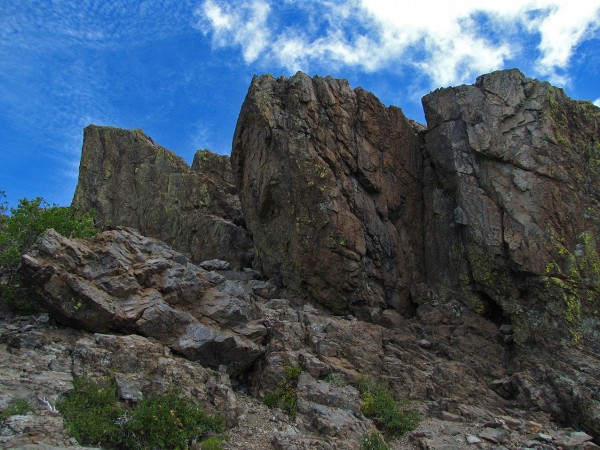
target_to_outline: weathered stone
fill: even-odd
[[[473,435],[467,435],[466,438],[467,443],[470,444],[479,444],[481,441],[482,440]]]
[[[505,319],[509,317],[515,341],[521,344],[531,341],[554,345],[574,334],[598,333],[598,326],[566,318],[568,307],[562,295],[572,295],[571,305],[580,304],[582,315],[591,310],[585,299],[598,298],[600,273],[583,263],[582,253],[597,261],[599,249],[600,216],[589,213],[600,208],[600,172],[594,168],[598,160],[592,148],[600,146],[600,110],[591,104],[571,100],[558,88],[526,77],[516,69],[496,72],[479,77],[475,85],[436,90],[422,99],[429,128],[425,135],[427,153],[430,158],[425,185],[425,264],[428,282],[445,285],[461,293],[464,302],[476,311],[505,325],[501,331],[508,332]],[[466,219],[458,225],[450,218],[457,207],[463,211]]]
[[[560,446],[566,449],[572,449],[581,448],[583,444],[587,442],[592,441],[593,437],[582,431],[568,433],[562,432],[557,433],[553,436],[556,445]]]
[[[249,321],[252,314],[249,300],[238,286],[194,265],[183,256],[159,241],[141,236],[131,229],[119,228],[101,233],[88,241],[80,241],[66,238],[50,229],[40,237],[37,248],[23,257],[24,268],[34,292],[49,309],[55,318],[65,324],[96,332],[116,330],[152,337],[191,359],[198,360],[213,369],[225,364],[231,372],[239,373],[248,368],[262,353],[261,347],[240,335],[198,322],[206,315],[218,323],[237,324]]]
[[[479,437],[486,440],[496,443],[506,443],[509,437],[509,433],[505,430],[497,428],[486,428],[478,434]]]
[[[191,168],[180,157],[156,144],[140,130],[128,130],[90,125],[84,131],[84,138],[78,183],[73,202],[73,206],[86,211],[93,211],[102,225],[135,227],[143,234],[163,240],[179,251],[189,253],[193,261],[198,262],[215,258],[226,258],[236,269],[248,265],[252,257],[252,245],[243,221],[228,157],[214,154],[207,150],[199,150],[196,154]]]
[[[116,381],[121,399],[135,402],[141,398],[177,389],[181,394],[201,404],[208,413],[222,415],[230,427],[236,423],[239,415],[235,396],[228,375],[216,372],[201,365],[172,354],[166,347],[156,342],[138,335],[123,335],[91,334],[70,328],[58,327],[38,315],[11,322],[15,327],[13,338],[19,337],[19,348],[9,346],[11,335],[1,334],[0,357],[4,369],[0,373],[0,404],[2,408],[13,399],[24,399],[33,410],[25,416],[14,416],[0,424],[0,448],[80,448],[76,441],[68,436],[61,416],[49,410],[49,406],[54,407],[58,399],[72,389],[74,377],[85,375],[92,379],[111,377]],[[0,322],[6,323],[6,319],[0,316]]]
[[[334,310],[360,310],[364,315],[374,306],[390,306],[400,311],[410,308],[409,287],[419,270],[420,242],[414,239],[420,226],[421,189],[417,188],[420,178],[420,143],[416,127],[395,107],[386,108],[371,94],[361,89],[352,90],[346,81],[329,78],[311,78],[301,72],[290,78],[265,76],[254,78],[241,111],[233,141],[232,159],[245,218],[257,249],[256,267],[268,277],[279,279],[286,286],[304,295],[308,295]]]
[[[217,270],[229,270],[231,265],[229,262],[217,259],[214,259],[210,260],[204,261],[199,264],[199,266],[206,270],[210,271]]]

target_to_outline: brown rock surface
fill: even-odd
[[[140,130],[128,130],[90,125],[85,129],[78,184],[73,201],[75,207],[88,211],[94,211],[100,223],[113,226],[128,226],[138,229],[143,234],[163,240],[179,251],[190,254],[193,260],[198,262],[215,258],[225,258],[237,268],[248,265],[252,257],[252,245],[243,221],[228,157],[214,154],[207,150],[200,150],[196,153],[191,169],[183,160],[172,152],[156,144]]]
[[[407,120],[397,108],[385,108],[374,96],[360,89],[351,90],[346,81],[297,74],[291,78],[264,76],[253,79],[234,134],[232,160],[247,224],[254,236],[257,253],[256,268],[295,291],[336,311],[348,310],[392,328],[407,326],[386,307],[437,325],[437,332],[444,332],[444,308],[468,308],[486,319],[476,326],[503,329],[499,337],[506,346],[506,368],[515,378],[498,377],[494,386],[506,398],[515,398],[553,413],[558,419],[584,425],[592,434],[600,434],[600,406],[597,382],[600,348],[600,214],[600,110],[589,102],[570,100],[561,89],[525,77],[518,69],[481,76],[474,85],[436,90],[423,99],[428,125],[427,131]],[[352,345],[323,343],[315,350],[323,357],[352,353]],[[459,338],[467,347],[471,338],[468,334]],[[288,347],[301,338],[291,338]],[[282,355],[272,355],[275,364]]]
[[[511,70],[481,76],[475,85],[437,90],[424,98],[428,130],[407,120],[398,108],[382,106],[373,95],[332,78],[312,78],[300,73],[288,79],[265,76],[253,80],[234,135],[233,174],[220,181],[229,189],[235,174],[246,221],[254,237],[257,254],[255,265],[270,281],[251,270],[240,271],[241,260],[215,251],[199,267],[162,243],[125,228],[107,231],[88,241],[74,241],[47,231],[34,251],[23,259],[29,281],[58,321],[103,334],[79,339],[82,345],[146,347],[149,336],[200,364],[229,371],[235,388],[259,398],[276,390],[289,365],[302,368],[298,384],[298,415],[295,421],[274,409],[267,426],[238,424],[239,433],[227,448],[355,448],[372,423],[362,415],[355,386],[364,375],[387,381],[397,398],[410,398],[426,420],[421,426],[393,448],[470,448],[477,439],[480,448],[574,445],[600,435],[600,403],[598,393],[600,374],[600,272],[599,243],[600,110],[589,103],[572,101],[558,89]],[[136,397],[140,381],[131,372],[117,378],[124,395]],[[154,147],[146,179],[162,180],[161,158]],[[92,128],[105,150],[117,148],[110,139],[117,131]],[[270,414],[244,397],[246,415],[262,420]],[[155,145],[133,132],[123,132],[134,148]],[[112,198],[115,184],[101,182],[104,198]],[[110,336],[111,331],[141,334],[146,337]],[[565,424],[583,432],[554,429]]]
[[[600,257],[600,110],[589,102],[579,102],[568,98],[563,91],[548,84],[527,78],[516,69],[480,76],[475,85],[437,90],[422,99],[429,127],[425,136],[427,152],[430,158],[425,185],[425,223],[427,280],[430,286],[444,285],[473,310],[498,323],[510,321],[515,344],[520,396],[560,419],[584,426],[597,436],[600,432],[600,403],[597,396],[600,364]]]
[[[519,343],[543,340],[545,345],[551,345],[563,338],[586,338],[598,342],[597,315],[592,316],[600,296],[600,240],[600,110],[590,103],[571,100],[559,88],[526,77],[516,69],[480,76],[475,85],[437,90],[422,99],[429,127],[425,137],[430,163],[425,192],[425,221],[427,282],[432,285],[442,284],[460,293],[475,311],[490,316],[500,313],[512,321],[515,340]],[[597,324],[582,323],[586,316]]]
[[[239,118],[233,141],[232,160],[239,187],[244,216],[252,233],[257,254],[256,266],[264,275],[279,279],[285,286],[309,296],[336,311],[357,310],[366,315],[371,308],[390,306],[404,312],[410,308],[410,285],[419,279],[422,242],[419,238],[422,224],[420,139],[417,134],[418,126],[406,119],[399,108],[383,106],[372,94],[361,89],[352,90],[345,80],[313,77],[298,72],[294,77],[275,79],[268,75],[253,79]]]

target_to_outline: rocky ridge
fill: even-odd
[[[23,377],[7,376],[0,385],[4,404],[18,392],[33,402],[38,394],[52,399],[68,390],[83,360],[76,349],[91,348],[88,371],[95,376],[114,372],[122,399],[133,402],[162,388],[176,375],[186,394],[225,416],[234,436],[227,448],[355,448],[374,424],[362,414],[356,384],[364,376],[385,380],[398,398],[409,398],[425,420],[415,432],[393,444],[395,448],[597,448],[590,440],[600,437],[598,306],[600,298],[599,227],[600,109],[568,98],[560,90],[511,70],[480,76],[475,85],[437,90],[424,98],[428,128],[407,120],[398,108],[384,106],[370,93],[329,77],[254,78],[235,129],[231,172],[227,160],[205,153],[191,169],[139,132],[88,126],[75,205],[85,209],[96,208],[109,228],[88,241],[71,240],[48,230],[23,263],[30,285],[53,319],[16,319],[5,323],[1,339],[14,366],[40,358]],[[48,411],[39,403],[35,413],[2,426],[3,445],[73,445],[57,424],[44,426]],[[293,420],[255,400],[275,391],[288,366],[300,367],[297,419]],[[120,356],[139,346],[156,357],[125,367]],[[188,222],[210,224],[191,233],[210,244],[207,250],[189,245]],[[147,211],[165,217],[141,232],[120,225],[144,228]],[[202,185],[211,190],[209,202],[196,202]],[[169,236],[175,249],[144,235]],[[227,224],[215,242],[212,224]],[[254,270],[250,267],[250,234],[255,248]],[[238,184],[243,220],[235,194],[233,183]],[[200,367],[198,379],[188,376],[191,367]]]
[[[193,260],[198,262],[216,258],[225,259],[237,268],[247,266],[252,259],[252,243],[244,224],[228,157],[215,154],[207,150],[197,150],[191,167],[180,157],[155,143],[140,130],[128,130],[90,125],[85,129],[78,184],[72,205],[86,211],[93,211],[99,223],[106,226],[129,226],[138,229],[145,235],[161,239],[178,250],[190,254]]]

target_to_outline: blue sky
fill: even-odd
[[[0,186],[13,206],[19,198],[41,196],[53,203],[69,205],[75,189],[84,127],[90,123],[142,129],[158,143],[178,153],[190,163],[196,149],[205,148],[228,155],[237,117],[253,74],[293,75],[298,69],[313,75],[347,78],[352,86],[371,90],[384,104],[400,106],[408,117],[424,122],[419,98],[437,87],[473,83],[478,75],[501,68],[518,67],[529,77],[547,80],[564,88],[572,98],[600,101],[600,0],[503,0],[464,0],[460,2],[430,0],[426,3],[391,0],[256,0],[234,1],[208,0],[0,0]]]

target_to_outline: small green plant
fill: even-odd
[[[389,446],[380,432],[375,431],[364,435],[361,441],[361,445],[360,450],[390,450]]]
[[[200,450],[223,450],[223,446],[222,441],[228,440],[228,436],[220,435],[218,436],[214,436],[209,438],[205,440],[200,443]]]
[[[420,418],[417,412],[408,409],[409,403],[408,401],[401,403],[397,401],[393,398],[386,385],[382,384],[370,379],[362,379],[359,384],[359,390],[361,394],[363,403],[362,410],[366,417],[371,418],[384,435],[389,438],[398,437],[415,429],[419,425]]]
[[[102,444],[116,444],[122,441],[122,431],[116,424],[117,420],[125,414],[125,409],[119,404],[118,399],[116,384],[108,380],[103,380],[99,383],[85,377],[81,377],[74,380],[74,388],[66,397],[58,402],[56,406],[66,422],[66,427],[74,438],[81,444],[89,444],[93,445]]]
[[[0,421],[4,421],[9,417],[15,415],[21,415],[25,414],[33,409],[28,405],[27,401],[23,399],[18,398],[10,401],[8,405],[0,412]]]
[[[181,449],[186,448],[193,442],[198,442],[207,437],[211,433],[219,433],[223,431],[223,422],[221,418],[207,415],[200,407],[187,398],[181,396],[174,392],[170,392],[153,398],[143,399],[127,417],[125,425],[125,443],[127,447],[132,449],[175,448]],[[206,448],[219,448],[210,446],[219,438],[215,438],[208,443]]]
[[[348,384],[344,376],[343,375],[338,373],[332,372],[325,377],[325,381],[336,386],[345,386]]]
[[[297,385],[299,376],[302,368],[289,365],[284,366],[284,377],[279,382],[275,392],[267,395],[263,398],[263,403],[272,408],[278,406],[282,408],[290,417],[295,418],[297,413]]]
[[[62,400],[57,403],[57,408],[65,420],[66,427],[77,441],[82,444],[102,445],[128,449],[187,449],[192,443],[199,442],[201,449],[210,450],[222,449],[221,442],[228,437],[218,434],[223,431],[223,420],[219,417],[208,415],[190,399],[171,392],[151,398],[145,398],[137,406],[130,410],[125,409],[119,402],[115,383],[109,380],[95,381],[82,377],[75,380],[73,390]]]

